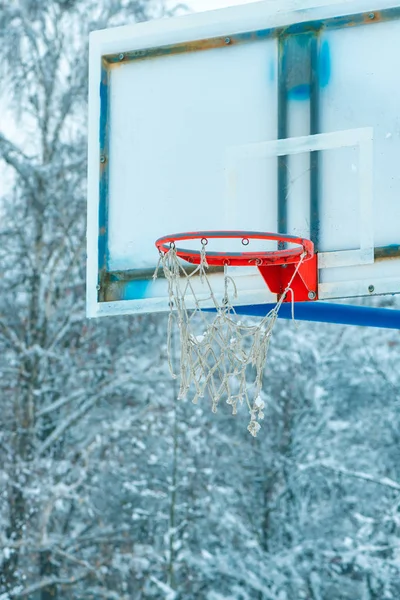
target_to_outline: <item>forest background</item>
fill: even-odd
[[[184,6],[166,7],[161,0],[0,0],[0,170],[0,589],[0,600],[145,600],[397,600],[400,596],[400,521],[399,332],[319,324],[277,322],[265,375],[263,395],[267,408],[263,428],[255,440],[246,432],[246,419],[223,410],[212,416],[207,400],[197,406],[177,400],[177,389],[169,374],[166,353],[166,317],[157,315],[88,321],[85,315],[85,258],[87,79],[88,31],[184,12]],[[395,298],[383,298],[378,305],[390,308],[400,305]]]

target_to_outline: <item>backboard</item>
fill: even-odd
[[[400,293],[400,75],[397,58],[400,52],[400,3],[387,0],[352,0],[336,4],[319,0],[301,1],[269,1],[91,33],[90,48],[87,310],[89,317],[170,310],[165,278],[152,279],[158,256],[154,241],[163,235],[194,230],[247,230],[285,233],[312,239],[318,254],[318,296],[319,300]],[[235,268],[235,280],[239,290],[238,305],[268,304],[276,300],[255,268]],[[216,290],[224,281],[218,267],[211,275]]]

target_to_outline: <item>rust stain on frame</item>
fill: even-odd
[[[262,40],[278,36],[282,28],[269,28],[262,30],[231,35],[221,36],[176,44],[124,52],[104,56],[103,58],[108,64],[110,68],[114,68],[132,61],[149,59],[158,57],[189,53],[202,51],[219,48],[224,48],[253,41]]]
[[[332,29],[357,26],[382,22],[400,18],[400,6],[379,11],[372,10],[368,12],[314,20],[278,27],[268,28],[247,32],[231,34],[210,38],[162,46],[115,53],[103,56],[103,60],[107,65],[109,69],[114,69],[132,61],[149,59],[166,56],[196,52],[238,45],[244,43],[271,38],[309,32],[317,32],[323,29]]]

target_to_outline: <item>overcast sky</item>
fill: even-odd
[[[196,11],[202,11],[215,9],[229,6],[234,5],[245,4],[256,1],[258,0],[188,0],[187,3]]]

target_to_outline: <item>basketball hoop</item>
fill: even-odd
[[[232,408],[232,413],[236,415],[238,403],[247,405],[250,415],[249,432],[255,437],[260,427],[259,420],[264,418],[264,403],[261,398],[262,378],[272,331],[283,302],[317,298],[317,266],[313,243],[307,239],[286,235],[261,232],[231,231],[198,231],[164,236],[156,241],[160,256],[154,279],[161,264],[168,283],[168,290],[171,309],[168,328],[168,352],[171,374],[175,378],[171,357],[171,336],[175,320],[180,336],[180,384],[179,399],[184,399],[192,388],[194,393],[193,400],[194,404],[208,392],[211,398],[213,412],[217,412],[219,401],[224,398]],[[255,326],[245,325],[236,313],[232,301],[237,296],[235,282],[228,272],[230,266],[257,267],[271,291],[278,295],[277,305]],[[273,251],[209,252],[206,248],[210,239],[241,239],[243,246],[250,246],[251,240],[276,241],[281,248]],[[219,266],[224,268],[224,292],[222,298],[218,299],[207,273],[208,266]],[[188,240],[200,240],[201,250],[189,250],[177,247],[176,243]],[[180,259],[198,266],[189,273]],[[195,289],[194,283],[196,276],[201,285],[201,293]],[[212,305],[215,315],[204,309]],[[295,248],[287,248],[286,244],[295,244]]]

